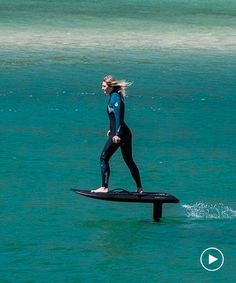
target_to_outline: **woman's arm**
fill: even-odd
[[[111,107],[113,111],[115,118],[115,127],[116,131],[115,135],[118,136],[120,136],[121,126],[121,96],[115,93],[112,95],[110,103],[111,103]]]

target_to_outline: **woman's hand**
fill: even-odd
[[[115,135],[114,137],[113,135],[113,139],[112,137],[113,142],[117,144],[120,143],[121,139],[119,136]]]

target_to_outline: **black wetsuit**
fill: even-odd
[[[138,188],[142,188],[139,171],[133,159],[132,154],[132,135],[130,130],[124,121],[124,101],[122,96],[116,92],[111,92],[107,108],[107,112],[109,117],[110,123],[110,128],[111,134],[108,139],[103,149],[100,159],[101,168],[102,176],[102,187],[108,188],[109,179],[110,173],[109,161],[111,157],[120,146],[122,155],[126,164],[129,168]],[[118,143],[114,143],[112,139],[115,135],[120,137],[121,141]]]

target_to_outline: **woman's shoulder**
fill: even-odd
[[[116,101],[120,101],[122,99],[120,94],[117,92],[112,92],[111,95],[111,100],[112,102]]]

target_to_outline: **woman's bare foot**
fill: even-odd
[[[137,188],[137,193],[143,194],[141,193],[143,193],[143,189],[141,188]]]
[[[98,193],[107,193],[108,192],[108,188],[102,187],[99,188],[95,190],[91,190],[91,192]]]

